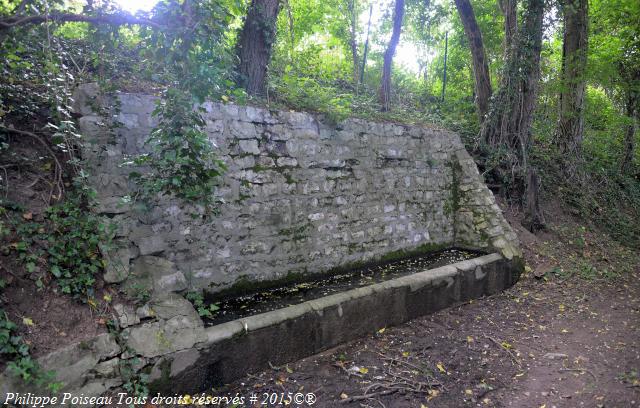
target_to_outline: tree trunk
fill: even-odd
[[[640,113],[640,92],[628,91],[626,105],[626,114],[630,122],[627,126],[623,143],[623,153],[620,165],[621,171],[623,174],[627,174],[631,171],[635,152],[635,136],[637,124],[637,118]]]
[[[359,61],[357,49],[357,42],[356,38],[357,32],[357,12],[355,4],[355,0],[347,0],[348,2],[347,6],[349,14],[350,21],[350,25],[349,40],[352,56],[353,64],[353,76],[354,84],[357,85],[358,83],[358,73],[359,69],[358,64]]]
[[[561,89],[559,97],[559,117],[556,134],[556,143],[563,153],[570,153],[574,159],[580,155],[583,135],[583,126],[585,86],[585,76],[587,59],[588,11],[588,0],[566,0],[563,5],[564,29],[561,80]]]
[[[275,39],[277,18],[280,6],[280,0],[252,0],[240,37],[238,45],[239,64],[240,80],[248,95],[261,96],[266,93],[266,83],[267,69],[271,54],[272,46]]]
[[[449,31],[445,32],[445,48],[444,57],[442,87],[441,98],[441,102],[445,102],[445,97],[447,78],[447,72],[448,50],[448,32]]]
[[[476,96],[475,100],[479,118],[481,124],[489,108],[489,101],[492,92],[488,65],[485,52],[482,36],[472,7],[469,0],[454,0],[470,46],[472,56],[474,77],[475,77],[475,92]]]
[[[368,50],[369,44],[369,39],[371,23],[373,4],[371,4],[369,10],[369,15],[367,29],[366,39],[364,47],[362,65],[360,73],[360,83],[362,83],[364,79],[365,69],[367,61]]]
[[[404,0],[396,0],[393,16],[393,28],[392,35],[387,48],[384,54],[384,61],[379,99],[382,107],[382,111],[386,111],[390,110],[391,82],[391,74],[393,58],[400,38],[402,24],[404,13]]]
[[[287,8],[287,14],[289,33],[290,51],[289,49],[290,54],[289,57],[291,61],[293,59],[295,43],[294,19],[289,0],[285,0],[286,10]]]
[[[517,4],[516,0],[499,0],[499,5],[504,17],[504,31],[505,35],[504,40],[504,54],[507,58],[510,48],[512,47],[514,38],[517,32]]]
[[[546,224],[540,203],[540,189],[539,178],[535,169],[529,168],[527,176],[527,180],[524,217],[523,224],[530,232],[534,233],[539,230],[544,228]]]

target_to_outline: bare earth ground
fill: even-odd
[[[213,395],[292,392],[315,393],[318,407],[528,407],[542,408],[563,407],[632,407],[640,405],[640,271],[637,252],[622,248],[601,235],[585,231],[570,218],[553,222],[550,230],[538,236],[519,230],[529,267],[519,283],[503,293],[456,306],[393,328],[383,328],[367,337],[308,358],[249,376],[226,387],[211,391]],[[508,213],[515,226],[518,214]]]

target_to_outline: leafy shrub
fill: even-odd
[[[318,112],[326,115],[329,121],[336,123],[350,116],[352,99],[353,95],[342,90],[327,84],[322,84],[314,78],[286,74],[277,79],[272,85],[280,100],[288,106],[294,106],[299,110],[304,110]]]
[[[198,312],[199,316],[204,317],[211,318],[216,311],[219,310],[219,306],[214,303],[209,304],[205,304],[204,299],[202,292],[190,292],[186,294],[186,299],[190,301],[194,306]]]

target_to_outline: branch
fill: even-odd
[[[20,13],[24,12],[25,9],[27,4],[28,0],[22,0],[20,4],[19,4],[15,10],[16,14],[20,14]]]
[[[157,28],[162,28],[164,27],[153,20],[135,17],[129,14],[120,14],[108,15],[90,16],[79,14],[54,13],[47,15],[35,15],[31,16],[15,15],[4,19],[0,19],[0,31],[11,29],[18,26],[40,24],[48,21],[63,22],[86,22],[94,24],[127,25],[126,24],[151,26]]]

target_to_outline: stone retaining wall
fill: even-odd
[[[96,97],[94,86],[84,86],[76,96],[82,132],[90,143],[85,144],[85,155],[100,202],[99,211],[118,222],[120,249],[109,254],[110,260],[105,277],[108,282],[125,281],[158,292],[206,289],[212,292],[249,281],[269,281],[328,271],[336,268],[378,260],[406,251],[455,246],[501,251],[508,259],[519,255],[517,239],[505,220],[457,134],[443,130],[351,119],[336,125],[325,124],[310,114],[217,103],[205,103],[206,130],[228,168],[218,192],[224,201],[219,215],[211,219],[192,218],[193,208],[177,200],[163,198],[150,211],[136,211],[122,204],[122,197],[131,193],[135,186],[127,179],[131,168],[121,166],[126,157],[145,152],[144,143],[155,123],[151,114],[156,104],[156,97],[137,94],[120,94],[114,99]],[[107,119],[90,108],[100,104],[119,107],[116,118],[122,125],[114,134],[106,128]]]

